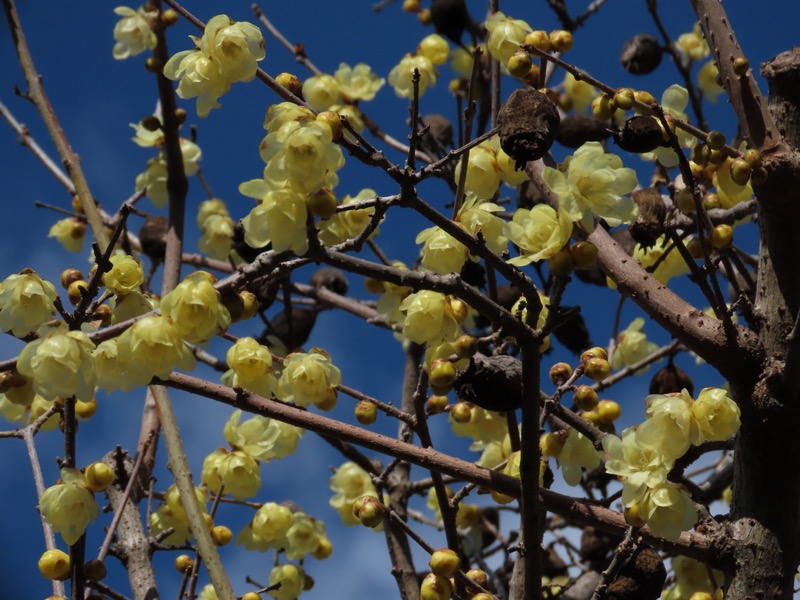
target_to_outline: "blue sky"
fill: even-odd
[[[142,56],[119,62],[111,56],[114,3],[91,1],[79,4],[25,0],[18,8],[37,68],[67,136],[81,160],[93,193],[110,212],[134,192],[134,181],[153,153],[132,144],[130,125],[153,111],[157,99],[152,76],[144,70]],[[262,467],[263,488],[259,501],[292,499],[328,525],[335,550],[328,562],[310,561],[309,571],[318,585],[303,598],[348,597],[358,594],[391,593],[394,586],[380,535],[360,529],[344,530],[327,504],[329,468],[343,462],[321,440],[307,434],[297,455]],[[376,14],[367,2],[308,1],[292,5],[262,6],[270,18],[289,40],[304,43],[308,55],[321,70],[332,73],[341,63],[367,62],[382,77],[431,30],[419,25],[415,17],[401,11],[399,2]],[[16,142],[16,134],[0,122],[0,177],[5,214],[0,223],[0,277],[30,266],[54,282],[65,267],[87,268],[88,245],[81,254],[65,254],[59,244],[45,235],[59,215],[33,206],[34,200],[68,208],[71,198],[30,153]],[[234,219],[245,215],[252,203],[236,191],[240,182],[260,176],[263,165],[258,155],[265,109],[277,99],[264,85],[256,82],[235,85],[206,120],[197,118],[192,100],[179,102],[189,112],[188,125],[197,125],[204,173],[216,196],[225,199]],[[44,547],[35,508],[35,495],[23,443],[12,440],[0,441],[0,466],[6,478],[0,509],[7,522],[7,542],[0,547],[6,597],[45,598],[50,586],[36,571],[36,559]],[[310,342],[328,350],[343,373],[345,383],[387,401],[398,403],[402,352],[389,334],[364,328],[354,318],[324,312]],[[619,66],[618,54],[625,40],[634,33],[656,33],[643,2],[611,0],[576,35],[576,47],[564,57],[612,85],[646,88],[656,96],[677,79],[675,69],[666,63],[650,76],[632,77]],[[779,0],[757,9],[750,3],[730,2],[725,5],[745,53],[754,67],[796,43],[800,9],[794,0]],[[79,437],[79,463],[87,464],[118,444],[130,449],[137,441],[140,395],[101,396],[98,416],[81,426],[90,434]],[[174,394],[176,408],[194,470],[198,473],[203,456],[224,443],[221,430],[230,410],[204,400]],[[0,99],[52,156],[56,156],[32,105],[13,94],[13,86],[25,87],[8,31],[0,27]],[[564,302],[573,304],[591,299],[586,313],[595,343],[606,344],[616,304],[614,293],[575,285]],[[418,250],[413,240],[423,223],[407,214],[384,226],[378,243],[391,257],[412,261]],[[407,101],[396,97],[388,84],[364,110],[398,140],[406,137]],[[337,191],[342,196],[370,186],[383,195],[397,192],[389,178],[348,160]],[[266,581],[269,556],[248,556],[231,546],[223,551],[238,593],[243,593],[246,573]],[[539,29],[552,30],[558,25],[545,4],[518,1],[501,3],[501,9]],[[627,382],[610,396],[622,403],[629,423],[641,418],[648,377]],[[687,2],[663,2],[662,17],[672,38],[691,29],[695,19]],[[308,75],[274,39],[267,38],[267,56],[260,66],[272,75],[291,70],[303,78]],[[455,113],[446,86],[453,74],[445,66],[438,85],[422,98],[422,112]],[[46,433],[36,438],[49,484],[57,478],[54,457],[61,452],[58,434]],[[704,103],[711,126],[735,135],[732,113],[723,96],[717,104]],[[433,421],[434,438],[447,449],[473,458],[464,439],[451,440],[444,418]],[[192,47],[186,35],[199,33],[184,22],[171,29],[168,43],[171,53]],[[423,198],[440,207],[449,200],[446,187],[435,182],[419,188]],[[696,388],[721,384],[716,375],[696,370],[687,356],[678,363],[695,375]],[[247,2],[226,2],[223,7],[233,19],[255,22]],[[173,597],[178,576],[167,566],[159,574],[163,597]],[[203,0],[188,7],[206,21],[220,9],[221,3]],[[4,335],[0,339],[1,359],[17,354],[23,344]],[[189,196],[189,215],[205,197],[202,187],[192,180]],[[646,166],[638,157],[623,154],[626,165],[639,169],[641,182],[648,181]],[[332,416],[351,420],[351,403],[344,397]],[[192,251],[198,234],[191,215],[187,223],[188,249]],[[641,313],[627,302],[622,319],[623,326]],[[168,481],[162,451],[158,486],[163,489]],[[650,323],[645,330],[661,343],[669,340]],[[396,425],[382,418],[375,430],[392,433]],[[479,19],[485,9],[481,2],[470,1],[472,13]],[[360,279],[350,276],[351,289],[362,295]],[[101,534],[94,530],[88,548],[99,546]],[[558,347],[547,361],[569,357]],[[511,79],[503,80],[504,97],[515,85]],[[402,162],[402,155],[387,149],[389,159]],[[569,2],[570,10],[575,12],[586,3]],[[675,284],[682,290],[690,287],[685,278]],[[156,212],[146,199],[139,207]],[[113,583],[122,571],[112,568]],[[312,271],[299,273],[300,282]]]

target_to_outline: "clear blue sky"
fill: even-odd
[[[132,144],[129,125],[153,111],[157,99],[152,76],[144,70],[142,56],[119,62],[112,59],[114,3],[92,1],[75,4],[25,0],[17,7],[37,66],[55,110],[74,149],[80,154],[93,194],[111,211],[134,192],[134,180],[153,153]],[[335,554],[323,563],[309,559],[309,571],[318,585],[302,598],[393,596],[395,592],[380,534],[361,529],[344,530],[328,505],[328,467],[342,463],[321,441],[308,434],[296,456],[263,466],[261,501],[294,499],[309,513],[327,522]],[[341,63],[367,62],[382,77],[431,30],[419,25],[415,17],[400,11],[400,1],[376,14],[367,1],[308,0],[296,3],[264,3],[262,7],[289,40],[304,43],[308,55],[320,69],[332,73]],[[8,125],[0,122],[0,176],[4,217],[0,222],[0,278],[29,266],[54,281],[65,267],[87,268],[87,251],[69,256],[46,233],[59,215],[32,207],[35,200],[67,208],[71,198],[17,140]],[[196,118],[193,101],[180,102],[189,112],[188,124],[197,125],[205,175],[216,196],[225,199],[234,219],[247,213],[251,202],[238,194],[238,183],[259,176],[263,165],[257,153],[265,110],[276,98],[263,84],[236,84],[207,119]],[[0,550],[4,571],[2,598],[45,598],[50,586],[38,573],[35,561],[44,548],[27,458],[21,441],[1,440],[0,465],[5,478],[0,510],[6,521],[6,538]],[[611,0],[576,35],[576,48],[564,57],[612,85],[646,88],[656,96],[677,79],[675,69],[665,62],[654,74],[636,78],[624,72],[617,57],[624,42],[633,33],[656,33],[643,1]],[[388,401],[399,402],[400,345],[382,331],[355,336],[357,321],[326,312],[309,343],[326,348],[342,371],[345,383]],[[757,7],[751,2],[729,2],[725,5],[745,53],[754,67],[796,43],[800,9],[794,0],[780,0]],[[130,449],[136,442],[141,396],[133,394],[100,398],[100,410],[79,438],[79,464],[96,460],[116,443]],[[176,407],[194,469],[198,473],[203,456],[224,443],[221,429],[230,411],[209,402],[176,394]],[[32,105],[13,94],[13,87],[26,88],[7,29],[0,26],[0,99],[53,157],[55,153]],[[402,140],[406,134],[407,102],[396,97],[388,84],[365,109],[387,132]],[[566,302],[578,303],[591,293],[594,342],[606,344],[616,302],[612,293],[574,287]],[[406,217],[384,229],[379,241],[392,258],[414,259],[419,222]],[[383,195],[397,192],[388,176],[369,171],[349,159],[337,191],[344,196],[370,186]],[[238,593],[245,592],[244,574],[265,581],[269,570],[268,556],[247,556],[234,547],[223,549]],[[541,30],[558,27],[545,2],[517,2],[501,2],[501,9]],[[673,39],[692,28],[695,19],[687,2],[663,1],[662,17]],[[236,20],[254,21],[248,2],[216,2],[194,1],[188,8],[205,21],[223,8]],[[271,74],[292,70],[302,78],[308,75],[275,40],[267,37],[267,56],[260,66]],[[648,384],[646,378],[629,383],[611,396],[622,403],[631,422],[642,417],[641,400]],[[438,86],[423,97],[422,112],[455,113],[445,87],[453,74],[445,66]],[[53,458],[61,452],[57,433],[36,437],[49,484],[58,476]],[[735,135],[732,113],[723,96],[717,104],[704,107],[713,127]],[[199,33],[183,22],[169,32],[170,53],[191,47],[186,35]],[[174,597],[178,576],[167,565],[159,574],[163,597]],[[440,207],[447,201],[445,186],[433,184],[419,190],[425,198]],[[0,338],[1,359],[17,354],[22,344],[6,335]],[[205,198],[202,187],[192,180],[188,203],[190,213]],[[696,388],[722,383],[715,376],[695,371]],[[442,418],[434,422],[434,438],[446,441],[448,426]],[[333,416],[351,419],[351,403],[344,397]],[[474,459],[463,438],[445,447]],[[626,165],[641,169],[643,183],[648,179],[641,160],[624,154]],[[162,452],[158,487],[163,489],[169,481]],[[198,236],[192,216],[187,223],[190,251]],[[467,3],[478,20],[486,6],[474,0]],[[93,531],[88,546],[90,555],[100,543],[100,532]],[[640,314],[628,302],[623,325]],[[647,330],[658,341],[668,341],[649,324]],[[395,424],[384,421],[378,430],[392,432]],[[568,2],[574,12],[589,2]],[[111,582],[119,581],[121,569],[113,568]],[[391,160],[402,161],[402,155],[386,150]],[[506,78],[504,96],[516,85]],[[351,287],[360,290],[361,282],[351,276]],[[691,361],[684,357],[679,364],[689,370]],[[557,348],[552,361],[567,355]],[[150,211],[149,200],[140,205]]]

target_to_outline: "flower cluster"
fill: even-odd
[[[52,526],[53,530],[61,533],[62,537],[67,544],[74,545],[84,533],[89,523],[93,521],[99,513],[99,509],[93,493],[88,486],[85,476],[80,470],[72,468],[61,468],[61,482],[46,489],[39,500],[39,509],[45,521]]]
[[[277,385],[271,352],[267,346],[262,345],[252,337],[242,337],[237,340],[235,344],[228,349],[226,359],[230,370],[223,375],[223,381],[230,386],[243,388],[266,398],[270,398],[275,390]]]
[[[360,525],[360,520],[353,514],[353,503],[359,498],[366,495],[377,497],[377,492],[368,473],[356,464],[352,462],[344,462],[330,479],[330,489],[335,493],[328,503],[338,512],[343,523],[348,526]]]
[[[231,252],[234,229],[234,221],[230,216],[224,202],[220,199],[214,198],[200,202],[196,223],[202,234],[198,242],[198,249],[212,258],[223,260],[227,259]]]
[[[374,207],[336,212],[331,218],[319,222],[319,237],[323,244],[329,247],[342,243],[361,234],[370,222],[375,211]],[[348,195],[342,198],[341,205],[343,207],[365,200],[376,198],[378,194],[372,189],[366,188],[353,197]],[[378,233],[377,227],[370,235],[371,237]]]
[[[157,38],[151,26],[153,20],[158,17],[158,12],[141,7],[137,10],[124,6],[119,6],[113,11],[122,18],[114,26],[113,34],[115,41],[113,49],[113,57],[117,60],[122,60],[139,54],[147,50],[151,50],[157,46]]]
[[[578,222],[587,232],[594,228],[594,216],[604,219],[611,226],[632,222],[638,215],[638,209],[634,201],[627,196],[638,184],[635,170],[623,167],[621,158],[605,151],[599,142],[586,142],[569,158],[564,171],[545,167],[542,176],[547,185],[558,195],[560,212],[573,222]]]
[[[329,544],[325,531],[324,523],[298,510],[292,511],[289,507],[269,502],[262,505],[237,537],[237,545],[242,545],[247,550],[257,550],[263,552],[270,550],[283,551],[290,560],[304,559],[309,554],[323,558],[330,554],[322,554],[317,551],[322,547]]]
[[[161,299],[161,314],[171,320],[180,336],[189,343],[204,343],[225,330],[230,323],[230,314],[220,300],[220,295],[213,285],[216,280],[210,273],[199,271],[189,275],[171,291]]]
[[[311,108],[317,111],[323,111],[346,102],[371,101],[384,84],[385,80],[377,76],[366,63],[360,63],[352,67],[342,62],[332,76],[328,74],[322,74],[310,77],[303,83],[303,96]]]
[[[716,570],[710,570],[707,565],[689,557],[681,556],[676,556],[671,559],[672,570],[674,574],[674,582],[672,586],[664,590],[661,596],[662,600],[682,600],[696,597],[707,598],[721,598],[721,588],[717,587],[725,580],[723,574]]]
[[[489,35],[487,44],[491,56],[503,64],[507,63],[512,54],[520,49],[520,45],[533,28],[524,21],[511,18],[498,11],[486,21],[485,25]]]
[[[622,498],[629,522],[638,526],[647,523],[654,535],[672,540],[677,539],[681,532],[693,526],[697,518],[697,512],[690,498],[682,487],[668,481],[667,477],[676,459],[683,455],[692,444],[697,445],[707,441],[722,441],[732,438],[739,429],[739,408],[723,389],[705,387],[694,401],[685,389],[681,394],[647,396],[646,420],[642,424],[624,431],[621,438],[607,434],[602,443],[608,456],[606,472],[619,476],[623,483]]]
[[[649,342],[643,330],[645,322],[643,318],[636,318],[631,323],[624,331],[619,334],[618,342],[614,350],[611,361],[612,368],[616,370],[620,369],[624,366],[630,366],[640,361],[648,356],[658,350],[658,345],[652,342]],[[649,371],[649,365],[636,372],[639,374]]]
[[[407,338],[416,343],[423,344],[434,344],[444,341],[452,341],[456,339],[460,331],[460,326],[466,316],[467,308],[462,301],[447,295],[429,290],[422,290],[408,295],[400,304],[399,309],[404,314],[403,333]]]
[[[49,282],[44,280],[34,271],[30,269],[25,269],[18,274],[10,275],[0,283],[0,330],[11,333],[16,336],[23,337],[33,332],[55,313],[54,302],[57,296],[54,286]]]
[[[217,15],[207,22],[202,38],[190,36],[196,45],[196,49],[179,52],[170,58],[163,70],[164,75],[171,80],[179,80],[177,94],[184,99],[197,97],[197,114],[201,117],[207,116],[211,109],[220,107],[217,100],[229,90],[232,83],[249,81],[254,78],[257,70],[257,62],[265,57],[265,46],[263,37],[258,27],[246,22],[235,22],[226,15]]]

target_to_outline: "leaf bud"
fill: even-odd
[[[581,385],[576,388],[573,395],[573,400],[578,408],[586,412],[591,411],[597,406],[599,399],[596,391],[588,385]],[[603,360],[601,359],[590,359],[593,360]]]
[[[471,406],[465,402],[458,402],[450,407],[450,415],[454,422],[464,424],[470,422],[472,415]]]
[[[429,564],[432,572],[437,575],[448,578],[453,576],[459,570],[461,562],[460,558],[457,552],[449,548],[442,548],[433,552],[430,559]]]
[[[554,50],[562,53],[568,51],[573,47],[574,39],[571,32],[564,30],[557,30],[550,32],[549,37],[551,45]]]
[[[357,403],[354,410],[356,420],[361,424],[367,426],[373,424],[377,418],[377,408],[374,403],[366,400],[362,400]]]
[[[640,75],[648,74],[657,68],[661,61],[663,53],[661,45],[656,37],[648,34],[638,34],[629,39],[624,45],[622,49],[620,58],[623,68],[631,74]]]
[[[709,240],[712,246],[717,249],[723,249],[729,247],[733,241],[733,230],[731,226],[726,224],[720,224],[712,229],[709,236]]]
[[[302,83],[296,75],[286,72],[282,72],[276,76],[275,81],[285,89],[297,97],[302,98]]]
[[[572,367],[568,364],[564,362],[559,362],[552,366],[549,371],[549,377],[552,383],[557,386],[561,386],[569,379],[572,374]]]

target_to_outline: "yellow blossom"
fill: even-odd
[[[491,56],[503,64],[507,63],[512,54],[520,49],[520,44],[532,29],[525,21],[513,19],[500,12],[496,12],[484,23],[489,34],[487,45]]]
[[[581,469],[591,470],[597,467],[600,463],[600,454],[595,448],[591,440],[573,428],[570,428],[567,435],[563,448],[557,459],[565,481],[569,485],[574,486],[580,483],[582,474]]]
[[[111,269],[103,274],[102,279],[103,283],[109,292],[118,296],[123,296],[137,290],[144,281],[144,273],[140,262],[132,256],[123,254],[115,254],[110,257]]]
[[[372,208],[357,209],[337,212],[329,219],[319,222],[319,239],[328,247],[341,243],[360,234],[370,222],[376,209]],[[363,200],[374,199],[377,195],[374,190],[365,187],[355,196],[345,196],[341,202],[341,206],[346,206],[350,204],[355,204]],[[370,237],[374,236],[378,231],[377,227]]]
[[[180,336],[190,343],[203,343],[209,341],[212,337],[225,331],[230,323],[230,314],[220,300],[220,295],[213,285],[213,275],[199,271],[189,275],[161,300],[161,311],[162,315],[172,320]]]
[[[342,103],[343,97],[338,80],[332,75],[324,73],[307,78],[303,84],[303,96],[311,108],[316,111],[320,111],[327,110],[330,106]]]
[[[379,78],[370,68],[366,63],[360,63],[352,67],[342,62],[334,74],[334,78],[344,100],[353,101],[363,100],[366,101],[372,100],[385,82],[384,78]],[[340,104],[340,102],[332,102],[327,108],[334,104]]]
[[[155,118],[158,123],[158,128],[151,130],[143,126],[142,121],[138,123],[129,125],[135,130],[135,135],[131,140],[139,146],[144,148],[161,146],[164,142],[164,133],[162,129],[162,124],[160,119],[153,114],[150,118]]]
[[[10,275],[0,283],[0,330],[11,333],[16,336],[23,337],[34,331],[55,313],[54,301],[57,296],[54,285],[43,279],[35,272],[28,268],[17,274]]]
[[[138,291],[132,291],[125,295],[115,297],[111,299],[112,309],[112,324],[125,321],[145,314],[152,311],[156,308],[156,303],[153,298]]]
[[[510,240],[520,248],[521,256],[507,260],[512,264],[518,266],[525,266],[533,262],[549,259],[563,248],[568,242],[572,234],[573,224],[566,216],[557,212],[547,204],[537,204],[531,209],[516,209],[511,221],[507,223],[507,234]]]
[[[664,234],[658,238],[653,246],[646,248],[637,243],[634,249],[633,256],[641,263],[642,267],[647,268],[658,263],[653,275],[658,281],[665,285],[673,277],[681,275],[689,271],[689,267],[676,249],[671,244]],[[668,253],[662,260],[661,257],[668,251]]]
[[[507,250],[508,240],[505,229],[505,221],[494,214],[503,211],[502,207],[494,203],[480,200],[474,196],[468,195],[457,216],[457,220],[467,232],[476,237],[480,234],[486,245],[491,251],[498,255]]]
[[[166,161],[158,156],[149,160],[145,171],[137,176],[135,182],[135,187],[137,191],[144,191],[148,198],[152,201],[155,206],[160,208],[166,206],[169,199],[166,186],[167,176]]]
[[[673,84],[663,92],[661,99],[661,106],[666,114],[677,120],[688,121],[688,117],[685,110],[689,100],[688,90],[679,85]],[[650,152],[640,154],[643,160],[656,160],[667,169],[677,166],[679,162],[678,156],[671,147],[661,146]],[[685,148],[691,148],[696,142],[696,138],[682,129],[675,128],[675,134],[680,145]]]
[[[257,62],[265,58],[265,43],[259,28],[249,22],[235,22],[226,15],[216,15],[207,22],[202,38],[199,42],[199,49],[206,56],[217,62],[222,75],[230,82],[246,82],[254,79],[257,69]]]
[[[635,364],[648,356],[658,350],[658,345],[648,341],[643,329],[645,322],[643,318],[636,318],[631,323],[624,331],[619,334],[619,339],[612,356],[611,365],[616,370]],[[649,371],[649,365],[637,371],[637,375]]]
[[[441,35],[433,33],[422,39],[417,48],[417,53],[426,57],[435,65],[440,65],[446,63],[449,57],[449,47],[448,43]]]
[[[469,252],[465,246],[439,227],[436,226],[422,230],[416,237],[416,244],[423,243],[421,265],[427,269],[440,274],[459,273],[467,259]]]
[[[196,110],[199,117],[205,117],[210,113],[211,109],[220,107],[218,99],[230,90],[231,82],[221,74],[219,63],[199,50],[190,50],[177,53],[170,58],[163,70],[165,77],[172,80],[179,80],[177,91],[178,96],[185,99],[197,98]]]
[[[584,113],[590,105],[598,93],[593,86],[582,80],[576,80],[572,73],[566,72],[562,85],[566,94],[571,100],[573,108],[578,112]]]
[[[640,513],[649,527],[652,534],[658,537],[673,541],[678,539],[681,532],[692,528],[698,519],[698,514],[693,502],[682,487],[668,481],[648,490],[640,504]]]
[[[542,176],[549,187],[559,196],[559,211],[572,221],[578,221],[585,230],[590,231],[594,228],[594,216],[605,219],[608,224],[612,226],[633,221],[638,216],[638,209],[634,201],[627,195],[638,185],[635,170],[623,167],[621,158],[605,151],[599,142],[588,142],[579,147],[569,162],[565,172],[545,166]]]
[[[268,594],[277,600],[294,600],[300,596],[305,587],[305,576],[303,568],[297,565],[290,563],[275,566],[271,571],[269,577],[269,584],[270,588]]]
[[[685,389],[679,394],[668,395],[652,394],[645,398],[647,420],[639,425],[636,432],[637,442],[655,449],[663,458],[664,462],[673,461],[684,454],[691,444],[692,440],[697,438],[697,424],[692,417],[692,410],[693,400]]]
[[[259,415],[255,415],[240,424],[241,411],[236,409],[224,427],[224,434],[226,439],[233,447],[242,451],[261,461],[267,461],[281,458],[295,452],[304,430],[277,420]]]
[[[418,85],[418,94],[420,98],[428,88],[436,84],[438,77],[438,73],[433,63],[427,56],[421,55],[408,54],[401,59],[400,63],[391,70],[388,76],[388,83],[392,85],[397,96],[404,98],[413,98],[414,94],[414,90],[412,80],[413,73],[416,68],[419,71],[420,77]]]
[[[471,149],[467,164],[467,173],[465,183],[465,190],[474,194],[479,199],[490,199],[497,193],[501,180],[500,168],[491,143],[485,142]],[[459,160],[454,171],[454,181],[459,182],[462,161]]]
[[[73,217],[69,217],[58,221],[49,230],[48,237],[54,237],[57,241],[63,245],[65,249],[71,252],[79,252],[82,250],[85,237],[86,228],[86,224],[82,221]]]
[[[300,511],[296,511],[292,513],[292,523],[286,533],[286,537],[287,545],[284,547],[287,558],[291,560],[301,560],[318,548],[321,539],[325,537],[325,529],[322,521],[317,520]]]
[[[684,64],[704,58],[710,54],[710,50],[708,45],[704,38],[700,24],[696,23],[691,32],[681,34],[675,44],[675,46],[682,56]]]
[[[54,531],[60,532],[65,542],[70,545],[74,545],[84,533],[89,523],[93,521],[100,512],[93,493],[88,489],[83,475],[78,469],[70,468],[61,468],[61,475],[62,482],[47,488],[40,498],[39,509],[46,522],[51,525]]]
[[[353,462],[344,462],[330,479],[330,489],[336,493],[328,502],[339,514],[344,524],[348,526],[360,525],[360,521],[353,513],[352,506],[357,498],[366,495],[377,497],[377,493],[369,475],[366,471]]]
[[[256,550],[264,552],[270,549],[278,550],[287,547],[286,535],[293,522],[292,512],[288,507],[271,502],[266,502],[257,510],[252,519],[238,535],[236,545],[242,545],[247,550]]]
[[[314,348],[308,353],[297,352],[291,354],[284,359],[283,368],[280,379],[278,383],[280,399],[285,402],[293,402],[300,407],[307,408],[312,402],[316,405],[324,405],[331,395],[336,393],[334,387],[341,383],[341,372],[330,360],[328,354],[318,348]]]
[[[117,339],[113,338],[102,342],[95,348],[93,354],[97,376],[97,386],[103,389],[108,393],[116,389],[122,376],[122,371],[117,356]]]
[[[256,339],[249,337],[242,337],[227,351],[226,360],[232,371],[233,378],[231,385],[239,386],[267,398],[271,397],[277,383],[275,376],[275,371],[272,367],[272,358],[269,348],[260,344]]]
[[[290,250],[301,256],[305,254],[308,248],[308,242],[306,229],[307,207],[305,195],[291,187],[284,187],[280,189],[270,189],[263,180],[251,180],[240,185],[239,190],[244,195],[258,198],[260,201],[242,221],[245,233],[245,242],[249,247],[260,248],[272,242],[273,250],[280,252]]]
[[[398,307],[405,315],[403,326],[403,333],[411,340],[417,343],[426,343],[430,344],[447,340],[452,341],[457,337],[460,330],[459,324],[452,310],[450,297],[440,293],[428,290],[421,290],[406,297]]]
[[[710,60],[703,65],[697,76],[698,86],[704,97],[708,99],[711,103],[716,103],[719,95],[726,91],[717,81],[718,73],[718,69],[714,61]]]
[[[698,427],[698,436],[692,440],[695,445],[707,441],[724,441],[732,438],[740,428],[740,410],[737,404],[730,398],[725,390],[720,388],[704,388],[700,393],[691,407],[691,414]]]
[[[213,493],[217,492],[220,486],[224,486],[224,492],[239,500],[255,496],[261,485],[258,461],[247,453],[239,450],[228,451],[221,448],[214,451],[204,459],[201,477],[203,483]]]
[[[151,27],[151,21],[158,16],[156,11],[148,11],[141,7],[137,10],[124,6],[119,6],[113,11],[122,18],[115,24],[113,32],[115,43],[113,49],[113,57],[119,61],[139,54],[147,50],[151,50],[156,47],[157,39]]]
[[[162,539],[161,543],[167,546],[179,546],[188,542],[191,538],[188,520],[177,486],[173,485],[168,488],[164,500],[150,516],[151,533],[155,536],[172,528],[173,532]],[[208,495],[201,487],[195,487],[194,491],[198,502],[205,515],[205,506],[208,501]]]
[[[753,196],[753,191],[752,186],[749,180],[743,185],[734,182],[731,176],[730,167],[732,160],[729,156],[724,161],[718,165],[714,172],[713,181],[717,188],[717,195],[720,201],[722,207],[728,209],[742,202],[750,200]]]
[[[211,215],[204,221],[202,229],[202,234],[198,242],[198,249],[210,257],[219,260],[223,260],[227,259],[231,252],[235,224],[231,216]]]

